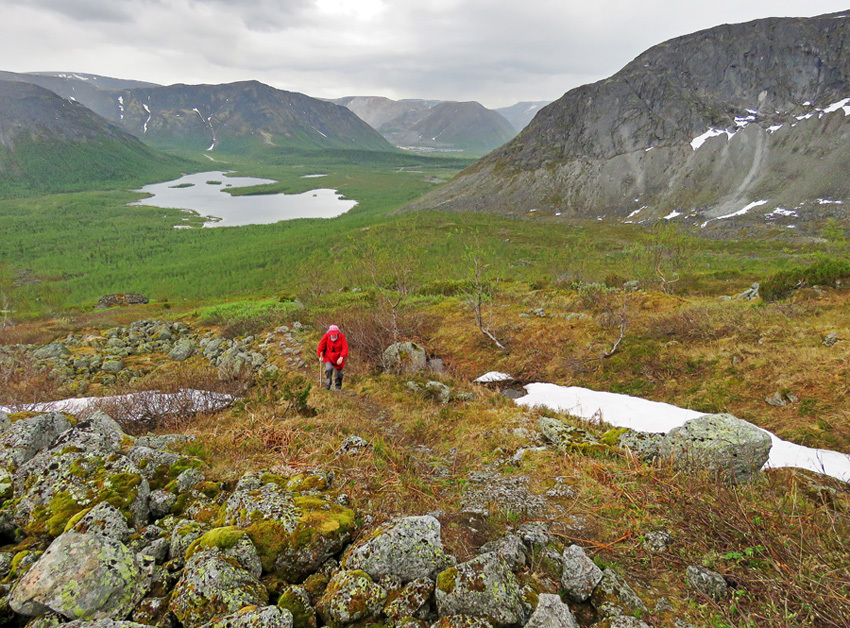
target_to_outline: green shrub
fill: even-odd
[[[799,267],[778,272],[760,285],[760,294],[765,301],[775,301],[789,296],[795,288],[817,285],[835,285],[844,280],[850,279],[850,261],[825,258],[819,260],[807,267]]]

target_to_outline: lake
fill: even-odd
[[[208,227],[239,226],[254,224],[269,224],[299,218],[333,218],[346,212],[356,205],[356,201],[344,198],[336,189],[316,189],[300,194],[276,194],[233,196],[224,190],[273,183],[273,180],[248,177],[229,177],[224,171],[213,171],[186,175],[176,180],[147,185],[139,191],[152,196],[130,204],[136,206],[150,206],[164,208],[175,208],[196,213],[209,219],[203,226]]]

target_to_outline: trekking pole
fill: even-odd
[[[320,358],[319,363],[319,374],[318,378],[319,384],[319,388],[321,389],[323,385],[322,370],[323,372],[323,362]]]

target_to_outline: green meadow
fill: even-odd
[[[139,292],[158,302],[195,304],[232,298],[319,295],[374,284],[374,268],[405,268],[406,276],[424,292],[451,291],[443,286],[468,277],[470,254],[487,264],[489,274],[500,279],[540,284],[569,281],[618,282],[654,274],[652,251],[681,278],[676,290],[730,291],[787,266],[800,252],[781,243],[743,241],[734,243],[702,240],[670,228],[655,232],[627,225],[562,223],[546,217],[512,218],[479,214],[407,213],[396,210],[447,180],[471,162],[467,159],[388,152],[305,150],[271,153],[250,157],[195,156],[184,170],[222,169],[277,181],[273,184],[233,190],[232,194],[299,193],[317,187],[332,187],[359,204],[336,219],[299,219],[267,225],[201,229],[199,217],[189,219],[190,229],[175,229],[188,215],[180,210],[127,206],[142,195],[115,182],[95,190],[0,199],[0,264],[5,283],[12,287],[15,314],[18,318],[92,306],[101,295],[116,292]],[[309,174],[326,174],[320,179],[302,178]]]

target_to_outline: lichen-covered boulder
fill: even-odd
[[[399,576],[404,583],[415,579],[432,577],[454,563],[454,559],[444,552],[440,535],[441,531],[440,523],[436,518],[427,515],[399,518],[391,521],[380,526],[368,537],[348,550],[343,560],[343,567],[347,569],[362,569],[375,579],[390,575]]]
[[[625,580],[615,572],[609,569],[604,569],[602,579],[591,595],[591,602],[602,617],[612,617],[620,615],[632,615],[636,613],[648,613],[648,608],[641,598]]]
[[[188,561],[196,552],[208,549],[219,549],[224,555],[235,559],[241,567],[258,579],[262,573],[262,565],[256,549],[245,531],[235,527],[225,527],[210,530],[192,542],[187,549],[185,557]]]
[[[596,624],[594,624],[594,628],[651,628],[648,624],[634,617],[621,615],[604,619]],[[688,627],[695,628],[692,624],[688,624],[677,619],[674,625],[678,628],[686,628]]]
[[[522,624],[525,620],[527,611],[522,593],[518,583],[505,560],[497,554],[487,553],[441,572],[437,578],[435,597],[438,611],[441,616],[454,615],[470,615],[484,618],[496,625]]]
[[[170,543],[170,558],[175,559],[181,564],[186,558],[186,554],[190,546],[210,530],[210,526],[204,523],[188,520],[182,520],[175,525],[172,531]]]
[[[386,348],[383,353],[383,361],[385,369],[403,372],[416,372],[425,370],[427,367],[427,354],[424,348],[417,344],[412,342],[404,342],[400,343],[395,343]]]
[[[216,619],[232,614],[248,606],[265,606],[268,601],[268,592],[258,580],[246,571],[233,559],[225,556],[217,550],[205,550],[197,553],[188,561],[182,576],[175,587],[169,607],[185,628],[197,628]]]
[[[189,338],[183,338],[178,340],[168,354],[168,359],[179,361],[183,361],[194,355],[198,351],[198,346],[196,342]]]
[[[596,444],[598,439],[586,430],[573,426],[569,426],[558,420],[550,417],[541,417],[538,421],[538,427],[544,439],[559,448],[566,448],[571,445],[584,444]]]
[[[67,417],[60,413],[49,413],[18,420],[8,429],[0,435],[0,466],[16,468],[36,456],[39,451],[48,447],[53,440],[63,432],[69,429],[71,425]]]
[[[688,421],[683,425],[668,432],[665,453],[671,456],[677,466],[686,470],[708,470],[729,483],[740,483],[748,481],[753,474],[759,471],[768,459],[772,441],[767,433],[754,425],[728,414],[710,414]]]
[[[538,603],[536,608],[526,624],[524,628],[580,628],[576,620],[568,606],[562,602],[561,598],[557,595],[549,594],[539,594]]]
[[[176,619],[171,612],[168,607],[171,598],[169,594],[163,597],[147,597],[141,601],[133,612],[131,620],[147,626],[154,626],[158,628],[176,628]]]
[[[453,615],[442,617],[430,627],[432,628],[492,628],[492,624],[488,621],[482,618],[468,615]]]
[[[127,542],[132,532],[128,526],[126,519],[117,508],[106,502],[101,502],[83,514],[73,525],[74,532],[93,534],[108,537],[123,543]]]
[[[561,583],[566,595],[575,602],[583,602],[589,598],[594,589],[602,579],[604,572],[585,554],[584,549],[577,545],[571,545],[563,551],[562,562],[563,567]]]
[[[380,613],[387,595],[386,589],[374,583],[368,574],[360,570],[342,570],[334,574],[316,607],[318,614],[327,625],[333,628],[353,623],[359,620],[376,616]]]
[[[177,500],[177,496],[173,493],[160,489],[151,491],[149,498],[149,507],[151,517],[155,520],[164,517],[170,513],[172,508]]]
[[[479,553],[495,552],[504,558],[510,567],[512,571],[516,571],[527,564],[528,558],[528,548],[523,542],[521,538],[512,534],[510,534],[485,544],[480,548]]]
[[[67,523],[74,515],[103,501],[107,502],[126,515],[135,527],[140,527],[147,523],[149,512],[148,507],[149,485],[138,469],[128,458],[115,453],[105,456],[71,449],[42,451],[20,467],[14,475],[15,494],[19,499],[14,512],[15,522],[31,534],[45,534],[56,537],[63,532]]]
[[[101,619],[101,620],[92,621],[80,620],[73,621],[62,624],[63,628],[150,628],[148,626],[130,621],[120,620]]]
[[[648,433],[630,430],[625,430],[618,435],[617,442],[618,446],[624,449],[631,451],[638,459],[650,462],[655,459],[661,458],[666,450],[665,446],[667,439],[666,434],[654,433]]]
[[[325,494],[297,494],[286,489],[288,479],[268,473],[256,473],[244,476],[225,505],[224,524],[245,529],[259,554],[265,572],[278,572],[285,580],[298,581],[314,571],[329,558],[340,551],[350,541],[354,526],[354,511],[336,504]]]
[[[289,585],[282,590],[277,604],[279,608],[289,611],[292,617],[293,628],[316,628],[317,624],[317,617],[316,612],[312,605],[310,594],[305,586],[297,585]]]
[[[720,601],[728,596],[728,586],[722,575],[716,572],[700,566],[688,566],[686,570],[686,575],[689,586],[706,595],[716,601]]]
[[[425,619],[430,609],[430,601],[434,592],[434,582],[427,578],[420,578],[405,585],[385,606],[384,613],[393,623],[397,623],[406,617],[413,617],[417,619]]]
[[[57,538],[33,566],[18,580],[9,597],[11,608],[19,614],[33,616],[52,611],[71,619],[91,620],[125,618],[145,594],[150,583],[149,576],[138,563],[133,553],[120,542],[101,536],[68,532]]]
[[[293,622],[292,615],[287,611],[274,606],[270,606],[263,608],[247,608],[213,621],[204,625],[203,628],[293,628]]]
[[[75,447],[88,452],[115,452],[120,451],[125,443],[131,444],[132,440],[111,417],[102,412],[97,411],[85,419],[79,421],[70,429],[59,435],[50,445],[50,449],[54,450]]]

